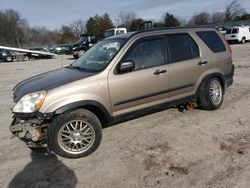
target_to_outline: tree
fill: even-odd
[[[165,23],[161,21],[159,22],[154,22],[153,27],[156,28],[165,28]]]
[[[25,30],[28,26],[28,24],[26,20],[21,18],[20,13],[12,9],[8,9],[10,10],[1,11],[0,14],[0,26],[1,24],[0,34],[1,38],[0,41],[2,45],[7,45],[16,47],[17,46],[19,47],[24,43],[25,39]]]
[[[193,15],[193,16],[189,22],[189,24],[194,25],[206,25],[210,23],[211,17],[209,13],[205,12],[200,12],[202,13],[198,14]]]
[[[71,27],[74,34],[75,38],[79,38],[82,33],[83,35],[86,31],[86,24],[81,20],[79,19],[74,21],[70,24],[70,28]]]
[[[141,24],[145,23],[144,22],[144,20],[140,18],[136,18],[138,19],[134,19],[131,23],[130,27],[130,31],[136,31],[140,29]]]
[[[88,35],[89,34],[94,34],[96,35],[98,39],[100,39],[104,38],[104,34],[106,30],[113,28],[114,28],[114,25],[110,17],[106,12],[103,16],[99,16],[97,15],[93,17],[90,17],[86,25]]]
[[[180,25],[180,21],[173,15],[169,13],[165,13],[167,14],[164,16],[165,27],[175,27]]]
[[[226,6],[225,15],[225,21],[233,21],[235,18],[240,16],[246,13],[244,8],[242,8],[240,2],[239,4],[238,0],[233,0],[231,3]]]
[[[75,37],[73,32],[71,28],[72,27],[66,26],[62,26],[59,32],[60,33],[60,37],[58,41],[56,42],[59,44],[70,43],[75,41]]]
[[[133,12],[126,12],[128,13],[121,12],[118,16],[118,27],[124,27],[128,29],[126,30],[130,30],[132,22],[136,19],[136,14]]]
[[[217,24],[218,23],[222,23],[223,22],[225,18],[225,14],[222,12],[214,12],[212,15],[212,23]]]

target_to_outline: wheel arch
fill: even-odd
[[[221,82],[223,90],[223,95],[225,92],[225,79],[223,75],[221,73],[217,72],[215,73],[211,73],[205,76],[199,84],[199,86],[196,92],[196,95],[199,96],[199,92],[203,83],[207,82],[205,81],[211,78],[215,78],[219,79],[220,83]]]
[[[104,106],[98,102],[94,101],[79,101],[77,102],[72,103],[61,107],[54,112],[55,115],[60,115],[74,111],[78,109],[85,109],[90,111],[96,115],[99,119],[102,125],[102,127],[107,125],[112,121],[112,117],[111,116]]]

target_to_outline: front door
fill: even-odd
[[[137,40],[130,48],[124,56],[121,61],[133,61],[135,64],[135,69],[128,73],[123,74],[119,74],[115,72],[110,72],[108,79],[112,106],[113,108],[114,116],[133,111],[145,108],[155,104],[168,97],[169,82],[169,78],[165,56],[164,49],[164,41],[162,36],[157,36],[155,37],[145,38]]]

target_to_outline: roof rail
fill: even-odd
[[[143,22],[140,26],[140,27],[139,31],[144,30],[148,30],[153,28],[153,24],[152,21],[145,21],[147,22]]]

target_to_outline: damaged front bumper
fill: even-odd
[[[47,145],[47,129],[50,123],[51,117],[51,115],[47,114],[46,115],[42,114],[14,114],[12,123],[11,124],[9,128],[10,132],[15,136],[22,140],[23,141],[30,147],[46,147]]]

